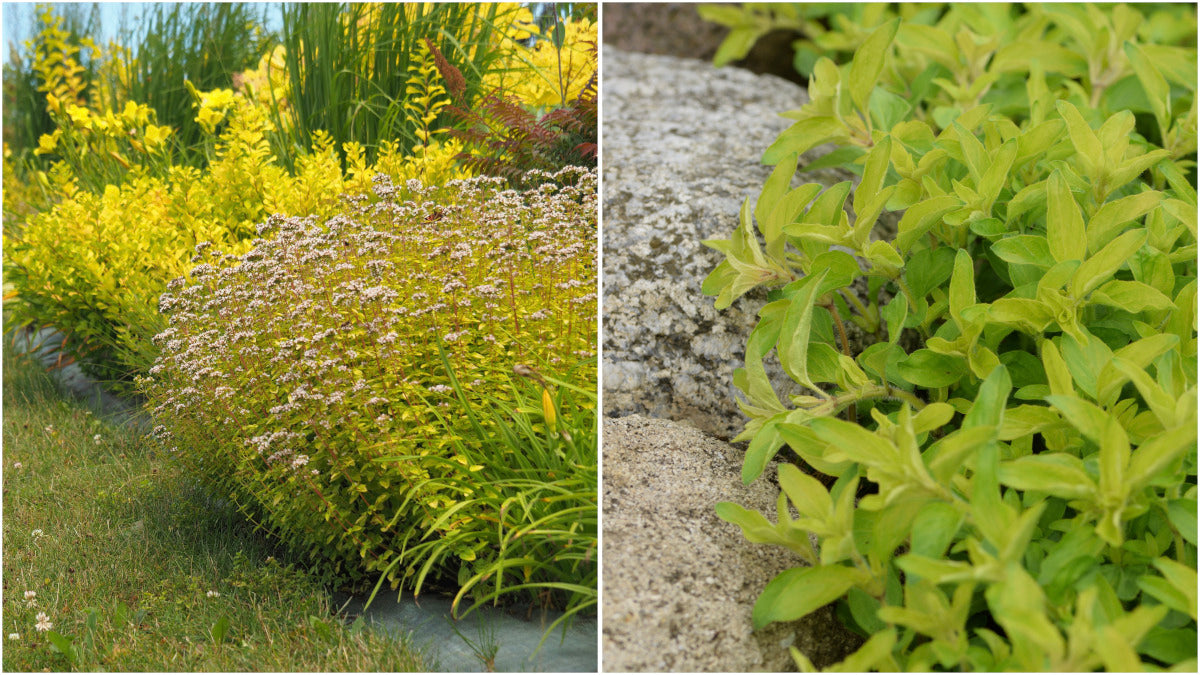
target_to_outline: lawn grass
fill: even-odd
[[[408,642],[357,622],[349,626],[333,612],[329,591],[310,573],[290,563],[235,512],[206,497],[163,449],[136,431],[109,424],[60,392],[39,365],[13,354],[8,339],[3,343],[3,670],[234,671],[420,671],[431,666]],[[39,612],[53,625],[47,631],[38,631]]]

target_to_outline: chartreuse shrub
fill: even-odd
[[[367,193],[372,176],[379,171],[400,181],[415,178],[434,184],[465,176],[452,162],[458,146],[435,143],[420,156],[404,155],[396,143],[384,143],[375,166],[367,166],[360,144],[345,145],[348,166],[344,173],[330,137],[318,133],[317,144],[297,160],[294,175],[281,166],[272,154],[268,135],[273,131],[265,108],[230,90],[196,93],[197,119],[209,133],[199,151],[208,157],[205,171],[174,164],[168,143],[172,129],[156,125],[150,108],[130,103],[121,114],[103,113],[48,97],[59,129],[44,138],[40,151],[57,158],[46,182],[60,200],[53,208],[30,216],[20,232],[6,232],[5,278],[16,294],[6,304],[14,324],[52,325],[71,337],[68,347],[88,370],[105,381],[124,382],[149,368],[156,350],[148,340],[164,326],[153,305],[168,281],[186,273],[195,244],[208,240],[233,255],[248,251],[257,225],[274,212],[331,217],[339,208],[339,193]]]
[[[57,14],[48,6],[39,4],[32,9],[30,30],[36,37],[10,50],[9,60],[3,66],[4,89],[3,141],[10,150],[20,156],[35,147],[40,136],[53,130],[54,124],[44,107],[44,94],[50,92],[62,98],[69,92],[80,97],[97,78],[97,59],[92,58],[94,45],[88,36],[95,30],[97,16],[95,12],[85,13],[83,4],[61,7],[63,13]],[[6,15],[6,21],[15,21],[13,12]]]
[[[835,600],[842,620],[870,639],[838,666],[848,670],[1196,670],[1197,597],[1196,193],[1193,170],[1196,144],[1195,50],[1154,45],[1171,27],[1134,9],[1055,6],[1013,15],[1011,8],[951,9],[953,30],[892,20],[871,31],[843,67],[824,57],[814,64],[808,105],[785,115],[797,120],[765,153],[776,169],[730,239],[706,242],[726,255],[703,285],[723,308],[754,287],[769,291],[734,381],[746,397],[744,481],[754,481],[786,446],[776,521],[728,502],[716,508],[752,541],[787,546],[805,563],[772,579],[753,608],[754,625],[793,620]],[[838,146],[824,163],[848,166],[862,175],[857,184],[791,186],[800,153],[830,140]],[[772,354],[799,387],[782,400],[768,380],[763,364]],[[849,353],[844,322],[852,321],[879,340],[857,354]],[[894,234],[875,228],[883,211],[902,211]],[[1150,114],[1148,127],[1122,104],[1139,101]],[[800,668],[813,666],[802,653],[792,652]],[[997,20],[972,22],[977,11]]]
[[[451,181],[442,193],[410,180],[408,199],[386,176],[376,177],[376,199],[355,198],[345,212],[328,219],[271,217],[258,229],[263,237],[241,256],[218,253],[202,243],[189,276],[173,280],[159,302],[170,326],[154,339],[162,353],[143,385],[158,424],[155,432],[193,472],[267,530],[345,580],[379,581],[419,592],[428,578],[459,585],[459,597],[485,601],[513,593],[578,611],[594,604],[596,595],[596,334],[595,265],[596,173],[569,168],[525,193],[502,189],[493,177]]]

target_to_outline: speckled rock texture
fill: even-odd
[[[739,528],[716,517],[714,504],[727,500],[772,514],[778,492],[773,464],[764,478],[744,487],[739,477],[743,453],[727,443],[712,438],[685,424],[636,416],[604,420],[603,667],[607,672],[743,672],[796,670],[787,648],[795,645],[819,667],[836,662],[857,648],[861,640],[841,627],[829,605],[797,622],[771,625],[758,632],[751,631],[751,610],[758,595],[772,577],[800,562],[794,554],[780,547],[747,543]]]
[[[735,402],[734,369],[743,366],[745,341],[767,296],[762,290],[748,294],[721,313],[713,308],[713,298],[701,295],[701,282],[723,258],[699,242],[709,238],[727,238],[737,225],[737,215],[743,199],[755,200],[772,168],[759,163],[762,152],[790,122],[777,113],[799,107],[808,100],[803,89],[787,81],[734,68],[717,69],[702,61],[624,52],[605,45],[603,98],[604,408],[609,418],[638,413],[665,419],[684,420],[721,439],[733,439],[745,421]],[[815,181],[830,185],[852,177],[843,171],[803,172],[794,183]],[[768,372],[781,395],[798,391],[790,379],[768,358]],[[817,148],[811,156],[823,154],[828,148]]]

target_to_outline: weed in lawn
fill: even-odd
[[[495,660],[499,650],[499,645],[495,637],[495,629],[493,624],[487,619],[486,615],[478,615],[476,635],[474,640],[466,636],[459,629],[457,622],[448,617],[447,622],[453,631],[468,647],[480,662],[486,672],[495,672]]]
[[[281,555],[222,503],[209,497],[166,456],[139,434],[111,425],[63,398],[39,366],[17,356],[6,346],[4,353],[4,502],[3,611],[5,640],[2,665],[5,670],[250,670],[311,671],[420,670],[429,665],[402,640],[370,629],[351,630],[335,617],[327,591],[306,571],[275,557]]]

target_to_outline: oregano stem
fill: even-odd
[[[832,316],[839,335],[843,354],[848,357],[853,358],[850,352],[847,333],[844,324],[841,319],[835,302],[831,300],[827,306]],[[857,412],[855,404],[852,401],[847,408],[847,420],[852,422],[857,420]]]
[[[835,414],[845,407],[854,405],[858,401],[881,399],[890,399],[909,404],[913,409],[919,411],[925,407],[926,403],[918,397],[910,392],[892,387],[886,384],[878,384],[870,383],[857,390],[835,395],[808,410],[815,416],[825,416]]]
[[[840,295],[860,313],[863,317],[869,317],[869,310],[858,298],[855,294],[846,292],[845,289],[839,289]]]

